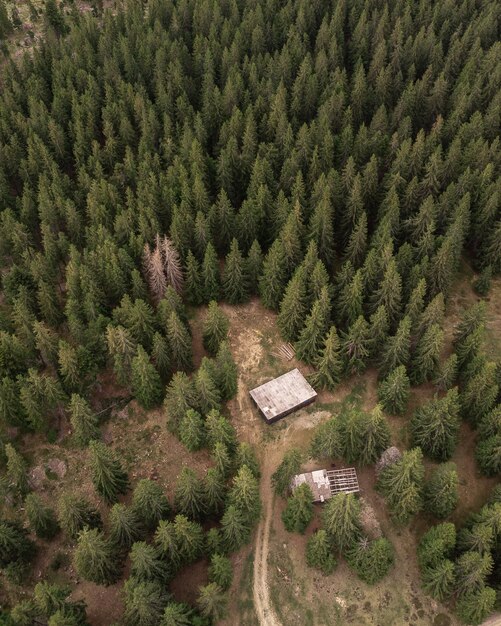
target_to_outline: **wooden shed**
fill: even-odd
[[[323,469],[296,475],[293,478],[291,482],[291,491],[293,491],[299,486],[304,483],[308,484],[312,492],[314,502],[323,502],[340,493],[356,493],[360,491],[357,474],[354,468],[344,468],[336,470],[329,470]]]
[[[272,423],[280,419],[294,411],[309,404],[315,400],[317,394],[297,368],[296,368],[254,389],[249,392],[251,397],[263,416],[267,423]]]

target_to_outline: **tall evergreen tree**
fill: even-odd
[[[79,535],[76,550],[75,548],[74,559],[75,568],[79,576],[88,581],[103,585],[109,585],[116,581],[120,572],[119,566],[113,546],[104,536],[99,530],[86,528]]]
[[[99,439],[100,433],[98,422],[98,418],[84,398],[76,394],[72,394],[70,401],[70,419],[73,431],[73,436],[78,445],[84,446],[94,439]]]
[[[325,337],[323,347],[316,362],[317,370],[312,378],[312,385],[320,387],[332,391],[340,381],[343,367],[340,350],[340,343],[335,326],[332,326]]]
[[[121,464],[117,459],[114,453],[103,442],[95,441],[91,441],[89,445],[92,481],[98,493],[108,502],[113,502],[117,500],[119,494],[125,493],[129,487],[128,477]]]
[[[401,365],[393,370],[378,386],[378,399],[384,409],[390,413],[395,414],[403,413],[406,408],[409,396],[410,387],[410,383],[405,366]]]
[[[221,342],[227,338],[229,327],[229,321],[227,316],[218,305],[216,301],[211,301],[208,306],[207,314],[203,326],[203,340],[204,346],[211,355],[214,355],[218,352]]]
[[[225,260],[224,269],[222,275],[222,289],[225,300],[231,304],[237,304],[245,301],[248,297],[249,283],[247,273],[247,267],[245,261],[239,248],[237,239],[232,239],[230,250]]]

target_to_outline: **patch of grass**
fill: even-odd
[[[304,579],[297,575],[290,557],[286,549],[282,546],[276,546],[275,551],[270,552],[269,563],[270,596],[275,610],[282,623],[292,626],[314,626],[314,616],[312,611],[309,607],[302,604],[298,598],[305,598],[305,584]]]
[[[254,606],[253,595],[253,579],[254,557],[254,552],[251,550],[245,561],[243,568],[238,592],[237,607],[241,626],[254,626],[258,621]]]

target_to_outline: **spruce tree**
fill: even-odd
[[[372,585],[380,581],[389,571],[393,565],[394,557],[394,552],[391,543],[385,538],[380,538],[370,541],[366,538],[363,538],[354,545],[347,553],[347,561],[361,579],[368,584]]]
[[[155,626],[161,623],[162,616],[165,608],[169,600],[169,595],[164,585],[154,581],[140,582],[133,578],[129,578],[124,585],[124,617],[126,626]]]
[[[468,591],[459,597],[456,606],[456,610],[461,620],[465,623],[477,625],[482,624],[493,611],[496,603],[496,590],[488,586],[482,586],[479,589]]]
[[[224,477],[216,468],[209,468],[204,479],[204,485],[205,499],[208,512],[214,514],[219,513],[225,503],[226,493],[226,487]]]
[[[292,496],[287,501],[287,505],[282,514],[282,518],[285,528],[290,532],[297,532],[303,535],[313,516],[313,495],[311,489],[308,484],[304,483],[295,489]]]
[[[264,260],[263,264],[262,273],[259,280],[259,292],[264,306],[273,310],[277,310],[283,296],[286,282],[288,277],[287,275],[286,258],[280,239],[276,239],[270,248]]]
[[[181,320],[176,312],[172,311],[167,321],[166,334],[171,352],[173,363],[176,369],[190,371],[193,366],[193,358],[191,337],[186,327]]]
[[[290,448],[285,454],[280,464],[271,477],[272,484],[276,493],[284,498],[289,491],[291,481],[294,475],[300,472],[303,456],[301,452],[298,448]]]
[[[440,464],[425,484],[424,495],[425,510],[430,512],[436,517],[440,519],[447,517],[453,512],[459,500],[458,491],[459,482],[456,467],[454,463]]]
[[[235,464],[238,469],[245,464],[257,479],[259,479],[260,475],[259,465],[253,447],[249,443],[245,442],[240,442],[237,449],[236,454]]]
[[[190,249],[188,253],[186,261],[186,276],[184,292],[187,302],[195,306],[200,305],[204,300],[204,290],[202,282],[200,264]]]
[[[161,333],[155,332],[153,339],[151,353],[151,357],[156,370],[159,374],[162,381],[164,382],[170,376],[172,368],[170,349],[166,339]]]
[[[497,382],[497,378],[496,363],[487,361],[480,371],[467,382],[460,396],[461,410],[462,415],[476,426],[484,416],[488,414],[495,404],[499,389]]]
[[[209,360],[204,358],[194,378],[194,382],[197,399],[197,405],[201,413],[205,415],[213,409],[218,409],[220,406],[220,394],[215,379],[215,373]]]
[[[115,502],[120,494],[125,494],[129,487],[129,482],[127,474],[111,449],[106,446],[103,442],[95,441],[91,441],[89,445],[91,473],[92,481],[97,492],[109,503]]]
[[[5,568],[12,564],[22,565],[30,561],[35,553],[35,545],[28,537],[27,531],[17,522],[2,519],[0,522],[0,567]]]
[[[202,334],[204,347],[205,347],[209,354],[214,355],[218,352],[221,342],[227,339],[229,327],[229,321],[227,316],[218,305],[216,301],[211,301],[208,306],[207,314],[204,321]]]
[[[460,424],[458,416],[458,397],[457,388],[453,388],[444,398],[436,398],[421,406],[416,410],[411,420],[411,428],[413,443],[419,446],[432,459],[445,461],[451,457],[457,444],[459,433]]]
[[[433,382],[439,391],[445,391],[451,388],[456,382],[458,370],[458,356],[453,352],[447,359],[447,360],[438,366]]]
[[[392,414],[401,414],[405,411],[409,397],[410,387],[410,382],[404,365],[396,367],[378,386],[378,398],[384,410]]]
[[[329,326],[330,318],[330,300],[327,288],[324,288],[319,299],[314,303],[310,313],[306,319],[304,329],[300,332],[298,340],[295,344],[296,355],[298,359],[302,360],[309,364],[313,364],[317,359],[320,353],[322,341]]]
[[[349,375],[354,374],[360,374],[366,367],[370,351],[370,341],[369,326],[363,316],[360,316],[355,322],[341,337],[341,347],[346,371]]]
[[[316,366],[317,370],[312,377],[312,383],[314,387],[326,388],[330,391],[334,390],[336,386],[340,381],[343,367],[340,350],[340,343],[335,326],[331,327],[325,338],[323,347],[316,362]]]
[[[433,324],[425,330],[418,342],[414,353],[410,370],[413,384],[419,384],[425,382],[435,375],[438,367],[439,359],[443,344],[444,334],[438,324]]]
[[[141,522],[136,510],[132,507],[120,503],[116,503],[111,507],[109,517],[109,536],[110,540],[121,549],[129,549],[133,543],[139,539],[142,533]]]
[[[410,343],[411,339],[410,335],[411,327],[411,323],[409,317],[403,317],[399,324],[396,333],[388,338],[386,344],[383,349],[380,360],[380,375],[385,378],[392,370],[401,365],[407,366],[410,358]]]
[[[246,261],[246,268],[248,279],[248,284],[249,292],[257,295],[259,279],[262,271],[263,257],[262,251],[258,241],[254,240],[249,251]]]
[[[215,622],[216,622],[224,618],[226,614],[228,598],[221,587],[214,582],[212,582],[200,588],[199,596],[197,599],[197,604],[203,617],[204,616]]]
[[[333,545],[343,553],[349,549],[360,538],[361,526],[360,518],[361,510],[360,503],[357,497],[352,494],[341,493],[328,500],[322,513],[323,524],[326,531],[333,543]]]
[[[100,531],[95,529],[86,528],[79,533],[77,544],[74,555],[74,564],[78,575],[87,581],[102,585],[106,585],[113,584],[118,578],[120,571],[116,553],[110,541],[106,539]]]
[[[176,433],[180,423],[187,411],[196,406],[198,403],[196,391],[193,383],[184,372],[176,372],[167,387],[164,405],[167,417],[169,428]]]
[[[77,444],[81,446],[86,446],[91,440],[100,438],[100,432],[98,424],[98,418],[84,398],[77,394],[72,394],[70,402],[70,420],[73,431],[73,436]]]
[[[204,547],[204,533],[200,524],[189,520],[185,515],[177,515],[174,520],[174,528],[179,554],[183,562],[188,563],[196,561],[202,554]]]
[[[207,441],[210,448],[214,448],[217,443],[221,443],[225,445],[226,449],[233,454],[236,449],[238,443],[235,429],[227,418],[214,409],[207,416],[205,424],[207,436]]]
[[[209,581],[218,585],[222,590],[228,590],[231,585],[233,576],[232,565],[230,559],[223,555],[215,553],[211,557],[209,571]]]
[[[422,493],[424,477],[424,469],[422,459],[422,452],[418,447],[404,452],[400,460],[385,468],[379,473],[377,487],[385,497],[392,516],[397,523],[406,524],[422,507]]]
[[[188,605],[175,602],[169,602],[166,606],[160,622],[159,621],[159,626],[191,626],[192,623],[191,618],[192,610]]]
[[[192,409],[189,409],[183,417],[179,426],[179,437],[182,442],[191,453],[198,450],[203,446],[205,438],[205,433],[204,422],[199,413]]]
[[[209,242],[206,248],[201,271],[203,295],[204,295],[204,302],[209,302],[212,300],[218,300],[220,291],[220,281],[218,261],[214,246]]]
[[[245,261],[239,248],[237,239],[232,239],[230,250],[226,258],[221,280],[224,299],[231,304],[237,304],[247,300],[249,291],[247,269]]]
[[[245,517],[241,510],[233,505],[229,505],[225,510],[224,514],[221,520],[221,525],[223,544],[228,552],[233,552],[237,550],[249,541],[250,537],[250,526],[249,522]]]
[[[236,365],[231,352],[229,341],[222,341],[215,359],[215,372],[217,376],[217,385],[223,401],[229,400],[236,395],[238,386],[238,374]]]
[[[501,433],[500,433],[479,441],[475,451],[475,457],[481,473],[486,476],[493,476],[501,474]]]
[[[237,472],[233,479],[231,488],[228,495],[228,503],[238,509],[243,513],[245,519],[252,525],[259,517],[261,509],[261,504],[259,494],[259,483],[249,468],[244,465]]]
[[[148,479],[140,479],[134,488],[132,499],[132,508],[144,526],[149,530],[154,529],[160,520],[167,518],[171,511],[170,505],[160,485],[153,481]]]
[[[161,379],[157,371],[151,362],[149,356],[141,345],[138,345],[136,356],[132,359],[131,370],[131,384],[134,395],[141,406],[146,409],[152,408],[160,403],[162,392],[162,386]]]
[[[139,582],[146,582],[150,581],[162,583],[165,583],[169,577],[169,571],[167,563],[161,558],[158,550],[155,546],[142,541],[136,541],[132,546],[129,555],[131,565],[130,576]]]
[[[319,570],[326,575],[332,574],[336,566],[336,561],[332,552],[332,547],[331,542],[325,530],[321,529],[313,534],[308,540],[306,548],[306,561],[308,566]]]
[[[12,444],[8,443],[5,445],[6,467],[6,475],[9,490],[17,497],[18,496],[22,497],[29,491],[28,474],[28,470],[26,462]]]
[[[95,528],[100,528],[102,525],[101,518],[98,510],[82,497],[75,494],[67,493],[69,494],[63,494],[59,500],[57,514],[59,523],[63,531],[72,539],[76,539],[80,531],[86,527]]]
[[[424,569],[421,574],[423,590],[437,600],[442,601],[452,594],[455,581],[455,576],[454,563],[448,559],[442,559],[435,566]]]
[[[24,504],[30,528],[34,531],[37,536],[46,539],[51,539],[57,534],[59,527],[53,509],[45,505],[38,495],[31,493],[26,496]]]
[[[378,460],[384,450],[389,446],[391,437],[389,426],[383,414],[381,405],[377,404],[370,413],[354,410],[348,412],[340,422],[340,437],[343,450],[343,456],[350,462],[357,462],[363,465],[374,463]]]
[[[287,341],[292,342],[297,340],[304,323],[308,311],[307,306],[307,279],[304,267],[300,266],[289,282],[285,290],[284,295],[281,301],[279,313],[277,319],[277,325],[283,338]]]
[[[177,478],[175,490],[175,502],[176,510],[190,518],[195,520],[201,517],[207,511],[207,505],[202,481],[198,477],[192,469],[184,467]]]

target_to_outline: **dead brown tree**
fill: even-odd
[[[179,254],[170,240],[167,236],[160,237],[158,234],[155,239],[155,246],[152,250],[149,244],[145,244],[143,252],[143,267],[146,278],[151,291],[157,301],[161,300],[165,293],[167,286],[171,285],[179,294],[182,290],[183,284],[183,273]]]

